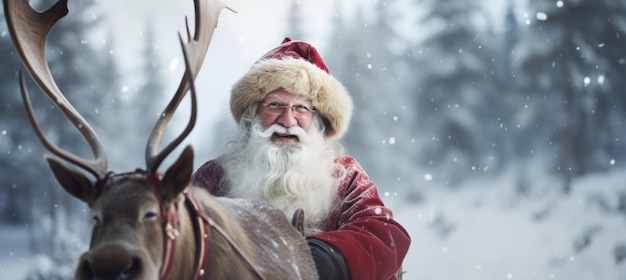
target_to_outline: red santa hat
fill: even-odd
[[[348,128],[353,108],[352,100],[347,91],[340,82],[331,75],[328,69],[315,47],[303,41],[293,41],[288,37],[283,40],[281,45],[271,50],[260,58],[250,69],[232,88],[230,106],[234,118],[238,123],[249,106],[262,101],[268,94],[278,89],[282,89],[294,94],[308,97],[326,125],[325,136],[328,139],[341,137]]]

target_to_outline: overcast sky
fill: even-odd
[[[286,15],[293,0],[274,0],[270,1],[248,0],[222,0],[225,4],[238,11],[237,15],[225,9],[221,14],[211,47],[208,54],[206,69],[212,65],[227,66],[242,74],[257,58],[270,49],[278,45],[286,34]],[[106,15],[112,18],[117,39],[115,51],[121,56],[132,60],[142,43],[141,36],[149,19],[157,27],[159,43],[158,47],[162,49],[164,59],[171,62],[181,57],[176,33],[184,30],[184,18],[188,15],[193,25],[193,0],[103,0],[102,5],[107,9]],[[355,14],[357,5],[364,7],[372,7],[377,0],[299,0],[303,13],[301,22],[308,31],[306,39],[315,45],[324,55],[326,38],[331,31],[330,21],[338,13],[344,18],[350,18]],[[487,7],[491,11],[499,11],[505,1],[495,0]],[[411,3],[411,0],[398,0],[393,3]],[[339,2],[340,8],[336,11],[335,2]],[[228,74],[223,71],[228,69],[221,69],[220,74]]]

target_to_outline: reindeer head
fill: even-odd
[[[193,151],[189,145],[176,162],[162,176],[157,172],[160,164],[185,138],[195,126],[197,105],[194,80],[200,70],[215,28],[220,11],[227,7],[218,0],[195,0],[195,30],[193,38],[187,25],[187,44],[180,40],[186,64],[186,71],[174,96],[157,121],[148,140],[145,154],[146,170],[114,175],[107,170],[107,156],[103,145],[96,133],[64,96],[51,75],[45,53],[45,43],[49,33],[55,24],[68,13],[67,0],[61,0],[44,12],[36,12],[26,0],[3,0],[6,21],[17,50],[28,71],[38,85],[80,132],[94,153],[94,161],[80,158],[61,149],[48,140],[39,126],[34,114],[23,76],[20,71],[20,88],[29,119],[39,139],[48,150],[58,157],[83,169],[95,177],[95,182],[85,175],[66,166],[57,159],[47,158],[49,165],[58,181],[69,194],[87,203],[94,213],[95,224],[89,251],[82,256],[76,275],[78,279],[89,279],[101,277],[127,279],[145,279],[166,278],[169,267],[168,258],[163,255],[170,245],[167,240],[175,239],[176,227],[171,225],[177,221],[176,207],[181,193],[189,183],[193,169]],[[191,91],[191,117],[183,132],[160,152],[159,148],[161,139],[168,123],[187,91]]]
[[[88,183],[83,186],[73,183],[77,179],[83,181],[80,173],[55,172],[57,178],[68,192],[89,204],[93,214],[95,223],[92,234],[89,251],[83,254],[80,258],[76,274],[76,279],[150,279],[165,278],[172,267],[173,248],[176,244],[180,229],[180,216],[178,211],[182,206],[183,199],[180,194],[187,186],[193,170],[193,150],[188,146],[178,160],[167,171],[163,176],[159,174],[150,174],[142,170],[123,174],[110,175],[95,184]],[[58,162],[53,161],[49,164],[54,169],[61,167]]]

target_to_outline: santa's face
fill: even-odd
[[[267,95],[259,107],[258,115],[261,121],[261,125],[266,129],[277,124],[288,129],[297,126],[307,132],[311,125],[315,112],[311,100],[301,96],[295,95],[283,90],[277,90]],[[276,143],[292,143],[301,141],[296,134],[284,133],[275,133],[271,136],[271,140]]]

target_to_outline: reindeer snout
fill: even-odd
[[[145,259],[139,251],[130,249],[122,244],[116,243],[104,245],[89,251],[83,254],[80,259],[76,273],[76,279],[115,279],[119,280],[128,279],[144,279],[145,267]]]

